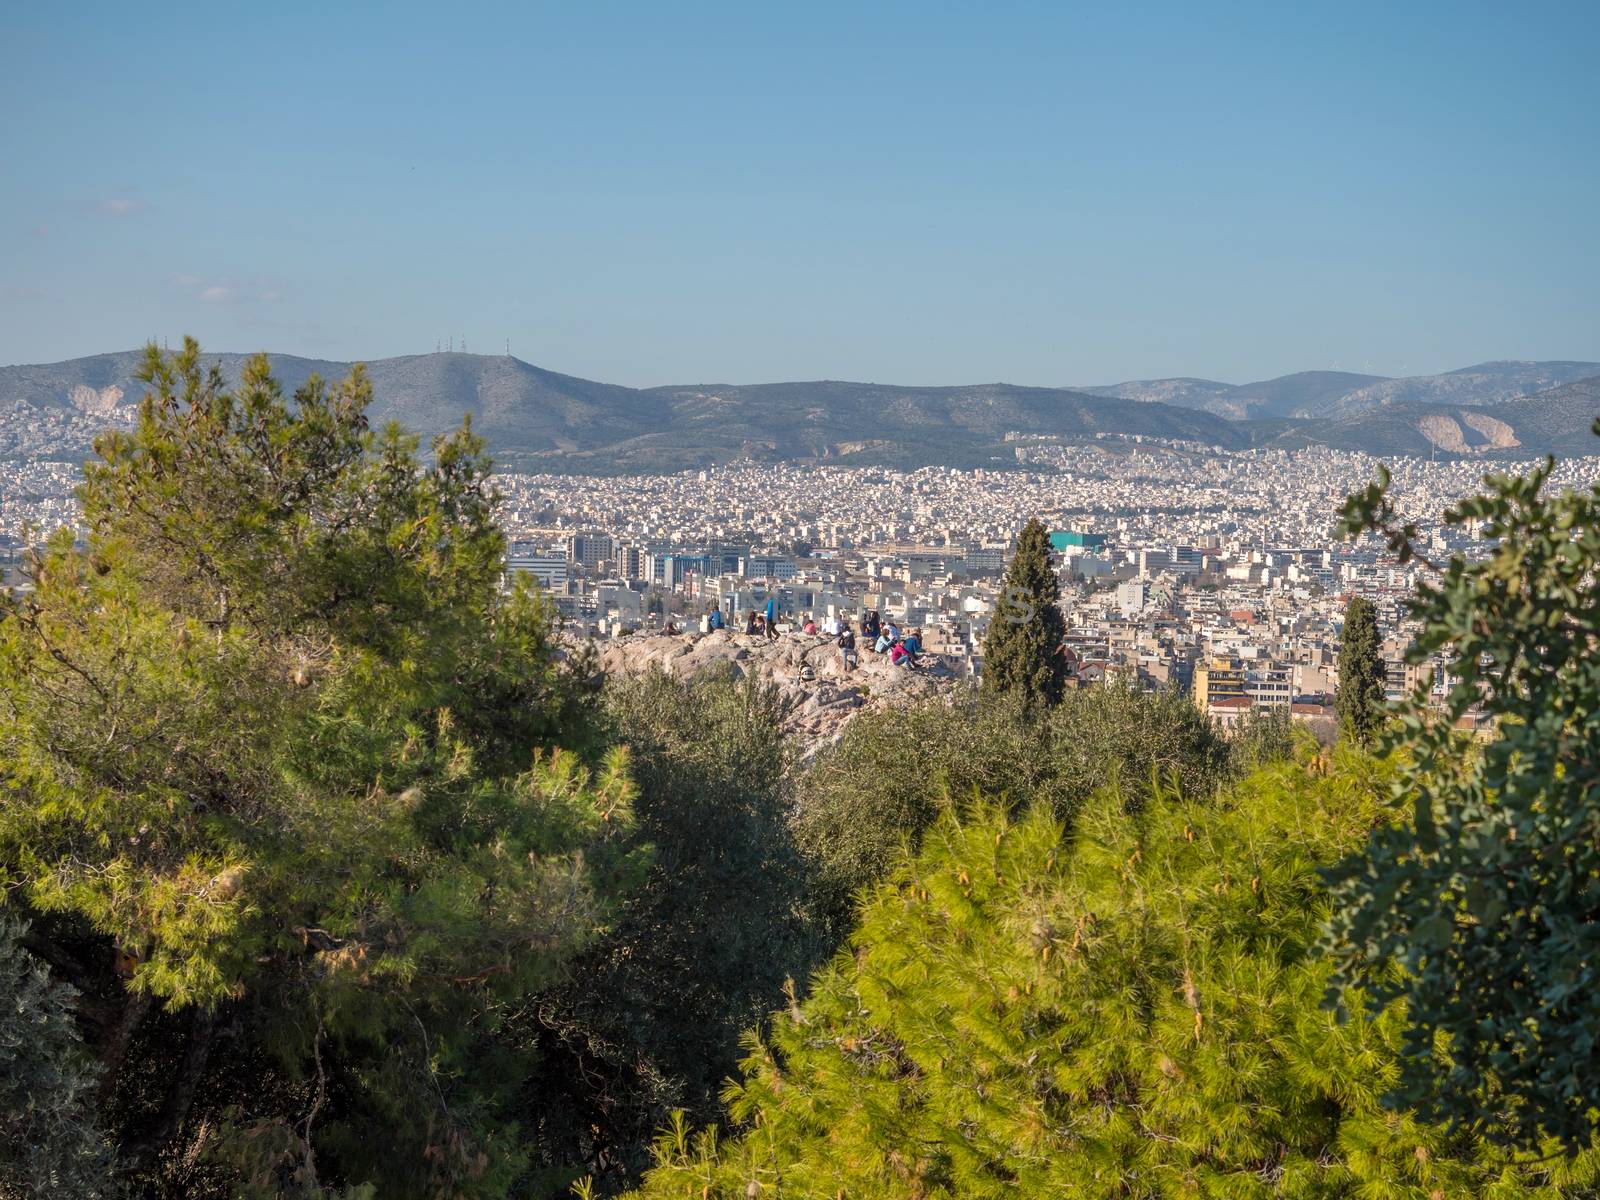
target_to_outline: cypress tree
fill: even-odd
[[[984,644],[983,693],[985,699],[1012,694],[1030,706],[1053,706],[1061,700],[1065,684],[1066,661],[1058,652],[1065,636],[1065,621],[1059,605],[1059,586],[1051,563],[1047,529],[1038,519],[1030,519],[1021,532]]]
[[[1363,744],[1368,743],[1382,723],[1385,703],[1385,672],[1381,656],[1375,609],[1369,600],[1356,595],[1348,602],[1340,652],[1339,680],[1336,707],[1343,730]]]

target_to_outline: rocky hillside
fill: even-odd
[[[1324,445],[1382,456],[1413,455],[1531,458],[1548,454],[1565,457],[1600,454],[1600,440],[1590,432],[1600,413],[1600,376],[1565,384],[1528,397],[1482,406],[1403,403],[1322,420],[1284,423],[1269,440],[1279,446]]]
[[[1343,418],[1390,407],[1416,405],[1485,406],[1533,396],[1560,385],[1600,374],[1600,363],[1579,361],[1497,361],[1432,375],[1393,378],[1334,371],[1306,371],[1258,382],[1237,385],[1202,379],[1184,378],[1135,381],[1083,389],[1093,394],[1202,409],[1234,420]]]
[[[1202,379],[1184,378],[1137,381],[1083,389],[1092,393],[1143,402],[1160,402],[1207,411],[1234,420],[1321,415],[1346,395],[1369,384],[1385,382],[1384,377],[1333,371],[1306,371],[1263,381],[1238,385]]]
[[[798,740],[808,755],[837,738],[849,722],[861,715],[892,706],[902,706],[952,690],[960,679],[954,662],[935,655],[922,655],[919,670],[891,666],[886,656],[862,651],[858,668],[846,672],[840,651],[829,638],[791,633],[771,641],[725,630],[706,634],[641,633],[597,643],[603,669],[610,673],[666,670],[685,678],[709,671],[730,671],[740,677],[753,676],[776,684],[791,704],[786,730]],[[800,678],[803,667],[810,666],[815,678],[807,682]]]

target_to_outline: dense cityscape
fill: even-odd
[[[499,474],[500,519],[509,541],[507,571],[529,573],[554,601],[571,635],[612,639],[671,629],[704,632],[712,609],[734,630],[772,601],[782,630],[831,636],[870,612],[919,633],[920,646],[956,675],[981,676],[984,640],[1013,541],[1024,520],[1036,515],[1052,529],[1076,687],[1127,677],[1144,689],[1179,688],[1220,726],[1234,725],[1254,709],[1288,710],[1307,722],[1331,717],[1344,604],[1356,594],[1377,606],[1391,699],[1427,680],[1440,695],[1451,679],[1447,663],[1407,664],[1404,604],[1426,567],[1398,564],[1372,539],[1350,543],[1335,537],[1336,509],[1378,469],[1370,456],[1320,449],[1231,453],[1146,439],[1104,439],[1083,446],[1051,446],[1012,470],[888,469],[742,464],[670,475],[606,477]],[[1473,526],[1445,526],[1443,511],[1481,482],[1484,466],[1468,460],[1391,462],[1394,500],[1438,557],[1481,552]],[[75,522],[75,462],[9,463],[0,478],[0,540],[15,582],[20,546],[45,531]],[[1551,486],[1582,485],[1600,476],[1600,457],[1558,463]]]

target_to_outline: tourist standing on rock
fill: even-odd
[[[776,616],[776,605],[775,598],[769,596],[766,604],[765,617],[765,632],[768,639],[773,640],[777,639]]]
[[[853,670],[857,664],[856,639],[848,624],[845,624],[837,637],[837,644],[841,651],[844,670],[847,673]]]

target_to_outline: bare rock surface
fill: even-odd
[[[837,738],[849,721],[866,712],[911,704],[952,690],[960,678],[955,661],[925,652],[917,669],[893,666],[886,655],[858,651],[858,666],[849,671],[833,638],[790,632],[772,640],[723,629],[710,633],[641,633],[595,642],[602,669],[609,673],[666,670],[683,679],[720,669],[741,678],[751,676],[776,684],[790,704],[785,729],[799,741],[806,756]],[[802,678],[805,667],[810,667],[813,679]]]

